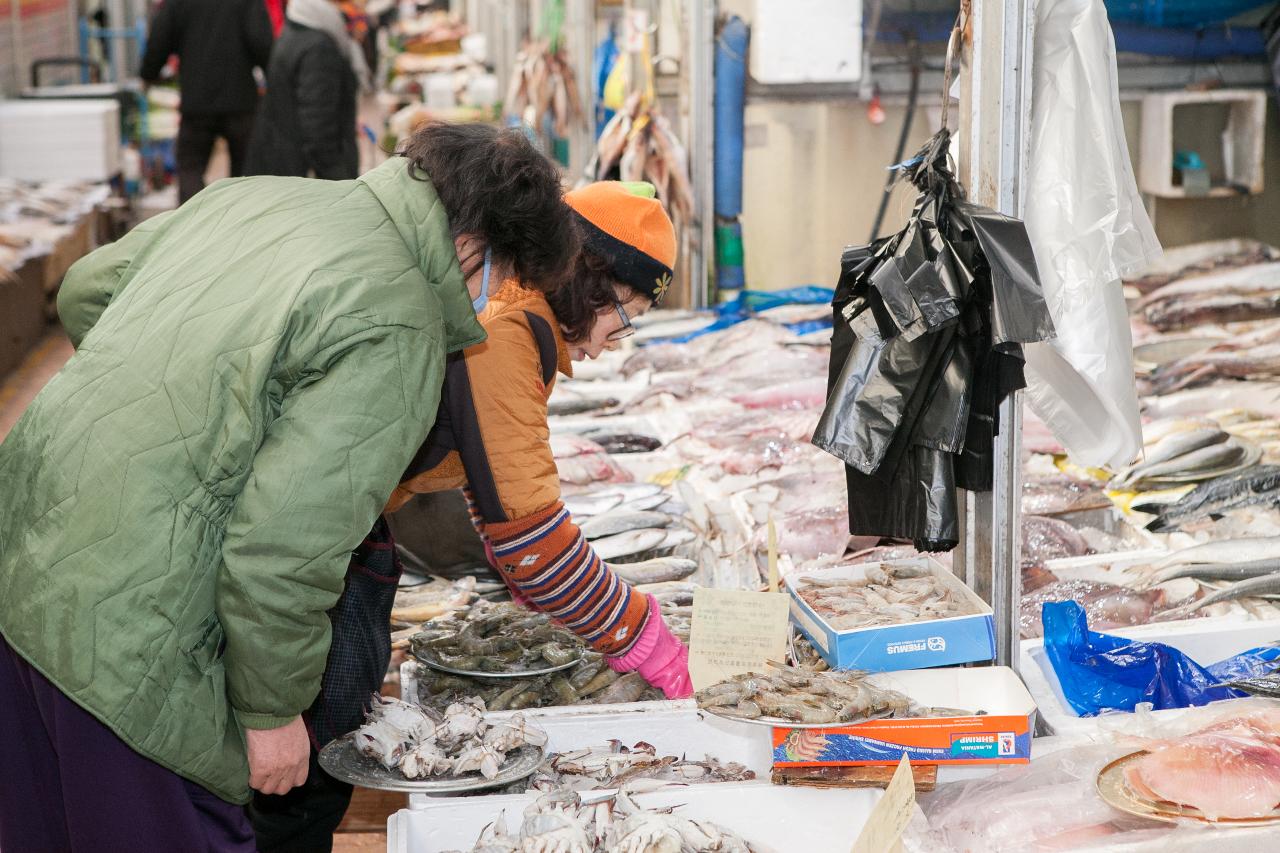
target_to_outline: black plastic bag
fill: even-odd
[[[950,550],[958,543],[958,506],[955,489],[990,490],[992,483],[994,437],[999,434],[999,405],[1011,393],[1024,386],[1022,344],[1050,339],[1054,329],[1043,297],[1029,240],[1021,222],[964,200],[946,161],[950,133],[944,129],[900,170],[921,192],[907,224],[898,234],[842,253],[840,278],[832,304],[835,322],[826,407],[813,437],[814,444],[846,462],[851,534],[913,539],[918,551]]]

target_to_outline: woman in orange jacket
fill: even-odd
[[[606,656],[617,671],[636,671],[672,699],[691,695],[686,649],[664,624],[656,601],[635,592],[597,557],[560,501],[560,482],[549,441],[547,401],[559,373],[572,376],[572,362],[599,356],[633,332],[631,321],[661,299],[669,285],[676,254],[674,227],[648,185],[600,182],[567,194],[583,237],[583,253],[572,280],[549,295],[513,280],[503,282],[479,316],[489,338],[449,362],[438,421],[386,508],[394,512],[414,494],[464,486],[476,528],[488,546],[494,566],[521,600],[546,612]]]

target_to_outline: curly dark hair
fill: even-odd
[[[633,288],[617,280],[610,264],[605,258],[585,248],[580,254],[570,279],[562,287],[546,296],[568,343],[578,343],[589,337],[598,314],[614,305],[615,300],[628,303],[636,294]]]
[[[569,276],[580,248],[580,237],[569,206],[565,204],[559,171],[553,163],[535,149],[523,133],[517,130],[501,130],[485,124],[453,124],[432,122],[416,130],[399,153],[413,163],[410,173],[416,178],[430,181],[441,199],[454,237],[473,233],[492,250],[493,260],[500,265],[510,265],[515,276],[526,286],[546,292],[554,291]],[[462,260],[465,275],[470,275],[482,262],[482,254]]]

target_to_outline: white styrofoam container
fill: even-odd
[[[1233,618],[1217,619],[1195,619],[1116,629],[1108,629],[1100,632],[1137,640],[1163,643],[1183,652],[1202,665],[1208,665],[1247,650],[1280,640],[1280,620],[1241,621]],[[1019,672],[1038,708],[1042,719],[1058,734],[1083,733],[1094,729],[1097,718],[1080,718],[1067,702],[1041,639],[1022,640]],[[1154,711],[1156,717],[1175,715],[1181,710]]]
[[[849,82],[860,79],[862,71],[862,43],[863,5],[861,0],[834,2],[827,0],[756,0],[752,24],[749,57],[752,77],[762,83]]]
[[[30,181],[106,181],[120,171],[119,103],[110,99],[60,100],[21,100],[0,102],[0,176]]]
[[[629,748],[642,741],[653,745],[659,755],[685,756],[692,761],[710,756],[723,763],[736,762],[755,772],[758,779],[768,780],[772,762],[771,730],[766,726],[743,725],[687,708],[645,711],[615,710],[593,713],[574,713],[572,709],[531,709],[520,713],[548,733],[547,752],[566,752],[605,744],[616,738]],[[410,798],[410,807],[415,808],[426,806],[439,798],[414,794]]]
[[[880,789],[832,790],[774,786],[765,781],[684,787],[637,795],[633,799],[644,808],[676,807],[681,814],[718,823],[751,842],[781,853],[849,853],[872,809],[883,795]],[[509,831],[518,831],[524,809],[537,798],[533,794],[508,796],[434,800],[420,808],[402,809],[388,819],[388,853],[441,853],[452,850],[470,850],[484,827],[503,816]]]

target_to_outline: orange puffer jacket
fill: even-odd
[[[387,511],[394,512],[415,494],[465,487],[477,528],[492,548],[505,581],[604,654],[626,654],[649,617],[650,602],[618,578],[594,553],[560,502],[560,481],[549,440],[548,401],[558,373],[572,376],[571,362],[560,327],[544,295],[512,280],[503,283],[479,317],[488,339],[449,358],[437,422],[388,502]]]

